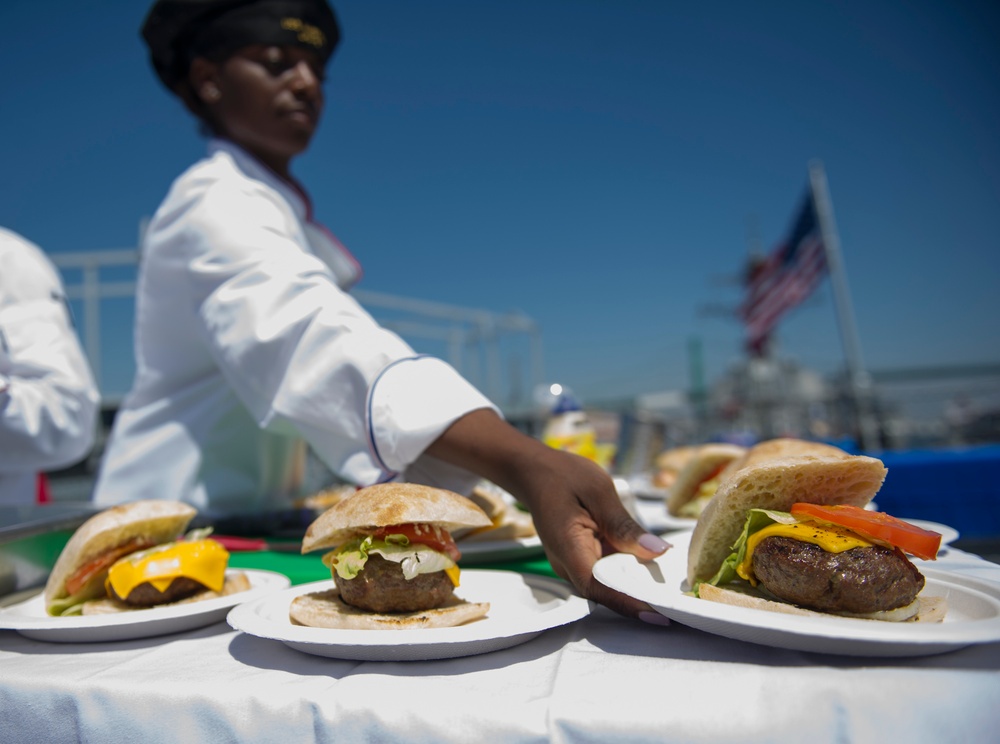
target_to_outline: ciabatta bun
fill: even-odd
[[[386,483],[363,488],[326,511],[309,526],[303,540],[302,553],[337,546],[357,536],[368,534],[380,527],[413,523],[431,524],[450,531],[462,528],[488,527],[492,524],[488,516],[468,498],[447,490],[409,483]]]
[[[356,608],[343,602],[337,589],[300,595],[293,600],[289,609],[289,617],[293,624],[322,628],[369,630],[381,630],[452,627],[474,621],[486,616],[490,607],[490,603],[472,603],[453,597],[443,606],[428,610],[400,613],[376,613]]]
[[[805,455],[847,458],[852,455],[839,448],[829,444],[794,438],[776,438],[760,442],[745,450],[742,456],[734,459],[726,466],[720,475],[720,479],[724,480],[740,469],[772,460],[795,456]]]

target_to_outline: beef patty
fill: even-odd
[[[437,608],[453,595],[454,586],[451,580],[444,571],[418,575],[409,581],[404,577],[400,564],[383,558],[376,554],[370,554],[362,571],[352,579],[343,579],[335,571],[333,577],[342,599],[345,603],[373,612],[410,612]]]
[[[808,608],[831,612],[867,613],[895,609],[910,604],[925,585],[925,578],[912,563],[897,552],[880,546],[860,547],[838,553],[830,553],[815,545],[784,537],[767,537],[756,547],[753,557],[753,572],[765,589],[780,599]]]
[[[109,591],[113,596],[132,606],[141,607],[148,607],[184,599],[206,588],[203,584],[193,579],[185,577],[179,577],[174,579],[163,593],[148,582],[138,585],[125,598],[119,597],[112,587]]]

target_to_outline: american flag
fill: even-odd
[[[768,256],[750,267],[746,281],[747,291],[746,297],[740,308],[740,314],[745,324],[748,347],[759,354],[765,342],[783,314],[803,301],[818,285],[826,269],[825,251],[811,190],[806,195],[787,240],[781,244]]]

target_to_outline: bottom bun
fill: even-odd
[[[100,615],[176,606],[212,599],[248,590],[252,587],[246,573],[240,572],[227,573],[223,587],[220,591],[214,591],[207,588],[182,600],[146,607],[133,606],[109,597],[88,601],[83,604],[82,615]]]
[[[919,597],[907,606],[888,611],[861,614],[821,612],[804,608],[784,602],[769,599],[747,592],[721,588],[708,584],[701,584],[698,589],[699,598],[729,605],[789,614],[817,617],[830,617],[831,615],[850,618],[894,622],[942,622],[947,611],[947,600],[942,597]]]
[[[322,628],[370,630],[380,630],[452,627],[478,620],[486,616],[490,608],[489,603],[472,603],[453,597],[443,606],[429,610],[400,613],[373,613],[349,605],[341,600],[338,590],[334,589],[302,595],[295,598],[289,607],[289,617],[293,624]]]

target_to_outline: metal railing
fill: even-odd
[[[541,332],[536,322],[523,313],[500,313],[405,297],[370,290],[354,289],[351,294],[385,327],[399,334],[420,351],[423,342],[435,342],[442,348],[437,353],[500,405],[520,406],[528,404],[531,392],[543,379],[543,348]],[[135,275],[140,258],[139,250],[131,248],[86,252],[53,254],[51,258],[62,274],[70,303],[79,303],[82,311],[81,338],[95,377],[107,402],[117,400],[126,391],[107,387],[102,361],[105,344],[102,320],[104,303],[108,300],[134,298],[136,289]],[[507,342],[513,337],[516,351],[527,357],[526,371],[505,362],[504,350],[508,351],[506,362],[517,362]],[[132,274],[128,279],[107,277],[112,270]],[[131,348],[132,338],[115,340]]]

